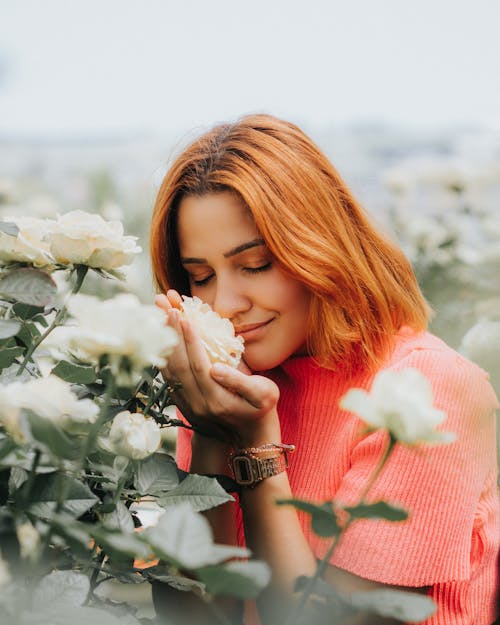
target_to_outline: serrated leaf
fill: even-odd
[[[32,319],[44,312],[44,307],[38,306],[17,302],[12,307],[12,311],[15,315],[17,317],[24,320]]]
[[[97,377],[94,367],[85,365],[79,365],[65,361],[59,361],[52,370],[51,373],[70,383],[85,384],[90,384],[96,381]]]
[[[10,236],[17,237],[19,230],[18,226],[13,222],[4,221],[0,221],[0,231]]]
[[[9,300],[42,307],[49,306],[54,306],[56,300],[57,288],[56,284],[49,274],[41,270],[33,268],[21,268],[11,271],[0,278],[0,295]]]
[[[26,416],[28,420],[33,438],[42,443],[54,454],[58,457],[73,460],[77,459],[81,455],[82,446],[85,442],[82,438],[74,436],[70,436],[55,424],[48,419],[39,416],[29,411],[26,411]]]
[[[166,507],[185,502],[189,503],[198,512],[204,511],[235,499],[222,488],[215,478],[194,474],[190,474],[175,488],[162,495],[158,500],[161,507]]]
[[[65,492],[63,507],[64,511],[76,518],[80,516],[94,506],[98,499],[92,492],[87,485],[76,479],[60,473],[52,473],[47,475],[36,475],[30,498],[31,504],[29,509],[31,513],[41,517],[50,517],[57,506],[61,492]]]
[[[257,597],[260,593],[269,583],[271,575],[268,565],[263,562],[257,561],[240,562],[236,561],[223,565],[210,566],[198,569],[197,574],[200,580],[205,583],[207,592],[215,595],[230,596],[242,599],[252,599]]]
[[[12,347],[10,348],[5,348],[0,350],[0,369],[6,369],[12,365],[16,360],[19,357],[24,354],[25,350],[21,347]]]
[[[21,322],[11,319],[0,319],[0,339],[4,339],[9,338],[15,336],[21,327]]]
[[[335,513],[330,502],[326,502],[322,504],[316,504],[304,500],[294,499],[287,499],[285,500],[277,500],[277,505],[291,505],[298,509],[311,515],[311,527],[316,534],[322,537],[329,537],[339,535],[341,530],[338,525]]]
[[[40,607],[49,604],[56,604],[61,607],[66,606],[74,607],[81,606],[86,600],[90,587],[88,576],[67,570],[65,571],[54,571],[42,579],[35,590],[33,595],[34,605]]]
[[[402,508],[389,504],[384,501],[379,501],[371,504],[361,504],[351,507],[346,507],[345,510],[354,518],[359,519],[363,518],[368,519],[383,519],[391,521],[405,521],[408,517],[408,512]]]
[[[418,623],[427,619],[436,612],[436,605],[431,598],[415,593],[389,589],[378,590],[363,592],[353,592],[350,599],[352,604],[356,609],[363,610],[375,613],[381,616],[393,618],[409,623]]]
[[[223,545],[214,545],[211,528],[207,520],[200,514],[194,511],[189,504],[185,503],[170,508],[161,515],[156,526],[144,530],[141,535],[152,547],[155,554],[161,558],[178,565],[180,568],[193,569],[219,563],[233,557],[244,557],[249,555],[249,551],[243,548]]]
[[[165,454],[156,453],[144,460],[139,464],[135,478],[135,487],[141,495],[157,495],[176,487],[179,483],[179,478],[176,464],[172,457]]]

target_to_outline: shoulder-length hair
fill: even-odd
[[[197,139],[179,155],[168,171],[159,191],[152,218],[150,246],[154,279],[160,292],[173,288],[184,294],[191,294],[187,276],[181,264],[176,229],[178,207],[182,198],[229,191],[239,196],[250,212],[268,248],[283,271],[306,286],[311,291],[308,349],[322,366],[333,369],[346,367],[351,371],[361,368],[373,370],[383,362],[393,343],[395,334],[405,325],[417,331],[426,329],[430,310],[420,290],[410,263],[399,248],[371,224],[367,216],[331,163],[315,144],[295,125],[268,115],[248,115],[233,124],[221,124]]]

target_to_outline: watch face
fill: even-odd
[[[255,480],[254,474],[251,461],[247,456],[237,456],[233,458],[233,469],[235,480],[238,484],[245,485],[252,484]]]

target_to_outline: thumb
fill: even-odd
[[[210,372],[213,378],[220,384],[232,392],[237,394],[258,410],[268,411],[276,405],[279,397],[279,390],[275,383],[269,379],[262,376],[245,374],[232,367],[218,363],[212,366]]]

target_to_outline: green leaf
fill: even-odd
[[[352,592],[350,599],[352,605],[357,609],[371,612],[386,617],[392,618],[409,623],[419,623],[427,619],[436,612],[436,605],[431,598],[415,593],[389,589],[378,590],[362,592]]]
[[[298,509],[311,515],[311,527],[316,534],[322,537],[329,537],[339,535],[341,530],[338,525],[335,513],[330,502],[326,502],[322,504],[315,504],[304,500],[292,499],[277,500],[276,505],[291,505]]]
[[[138,533],[124,533],[121,531],[109,529],[103,526],[95,526],[90,529],[90,532],[98,544],[111,556],[120,558],[124,556],[132,558],[145,559],[151,557],[151,552],[148,546]]]
[[[166,584],[177,590],[187,592],[196,592],[196,594],[201,596],[205,594],[205,584],[191,578],[180,575],[175,575],[169,572],[169,569],[163,565],[159,565],[146,568],[143,573],[149,580],[156,580]]]
[[[135,487],[141,495],[154,495],[162,493],[176,487],[179,483],[179,478],[175,462],[171,456],[161,453],[156,453],[140,462],[135,478]]]
[[[17,237],[19,230],[18,226],[13,222],[1,221],[0,222],[0,231],[10,236]]]
[[[12,319],[0,319],[0,339],[4,339],[9,338],[17,334],[21,327],[20,322]]]
[[[118,501],[113,511],[103,516],[103,522],[105,526],[114,529],[118,529],[126,533],[134,532],[134,524],[131,513],[122,501]]]
[[[269,566],[263,562],[255,561],[240,562],[236,561],[223,565],[218,565],[206,567],[198,569],[197,574],[200,580],[205,583],[207,592],[216,595],[236,597],[242,599],[252,599],[257,597],[263,589],[268,585],[271,576]]]
[[[70,383],[90,384],[96,381],[97,376],[93,366],[79,365],[65,361],[59,361],[52,370],[51,373]]]
[[[52,453],[58,457],[73,460],[78,459],[85,441],[80,437],[70,436],[59,427],[48,419],[39,416],[29,411],[25,412],[30,425],[32,436],[38,441],[44,444]]]
[[[11,271],[0,278],[0,295],[6,299],[14,301],[41,307],[50,306],[54,306],[56,300],[57,288],[56,284],[49,274],[39,269],[31,268],[22,268]]]
[[[215,478],[194,474],[190,474],[175,488],[162,495],[159,499],[159,504],[163,507],[174,505],[185,502],[189,503],[198,512],[204,511],[235,499],[222,488]]]
[[[90,588],[90,582],[87,576],[71,571],[54,571],[41,580],[34,592],[33,599],[33,603],[34,607],[41,607],[45,604],[57,604],[61,607],[66,606],[82,606],[86,599]]]
[[[18,302],[13,305],[12,310],[15,315],[22,320],[26,320],[31,319],[35,317],[44,311],[44,307],[38,306]]]
[[[21,347],[12,347],[10,348],[5,348],[0,350],[0,369],[5,369],[11,366],[15,362],[17,358],[24,354],[25,350]]]
[[[354,518],[359,519],[363,518],[368,519],[383,519],[391,521],[405,521],[408,517],[408,512],[402,508],[391,505],[384,501],[379,501],[372,504],[361,504],[351,507],[346,507],[345,510]]]
[[[30,498],[31,504],[29,509],[31,513],[41,517],[50,517],[52,512],[56,509],[61,493],[65,493],[63,507],[64,511],[76,518],[80,516],[94,506],[98,499],[87,486],[75,478],[59,473],[53,473],[46,475],[37,475],[34,481],[34,485],[31,491]],[[20,491],[23,492],[24,488],[23,486]]]
[[[233,557],[244,557],[249,555],[249,551],[242,548],[224,545],[214,545],[211,528],[207,520],[200,514],[195,512],[186,502],[185,503],[168,509],[159,519],[157,525],[144,530],[140,535],[151,545],[155,554],[159,557],[175,564],[179,567],[194,570],[200,567],[216,564]]]

